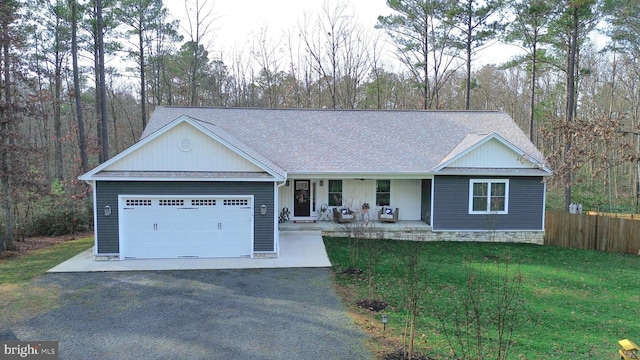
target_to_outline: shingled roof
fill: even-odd
[[[472,138],[495,133],[535,162],[541,165],[545,162],[544,157],[515,123],[506,113],[497,111],[407,111],[274,109],[186,107],[157,107],[142,135],[142,140],[183,115],[190,117],[214,133],[223,130],[228,139],[230,134],[242,145],[260,154],[289,173],[377,173],[382,174],[405,173],[433,173],[440,163],[455,152],[463,151],[462,146]]]

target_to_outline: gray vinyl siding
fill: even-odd
[[[492,177],[436,176],[434,180],[434,198],[433,231],[456,230],[543,230],[543,221],[545,188],[541,177],[512,177],[508,178]],[[508,214],[469,214],[469,179],[484,179],[509,179],[509,193]]]
[[[274,246],[274,184],[269,182],[138,182],[116,181],[98,181],[96,185],[97,219],[98,235],[97,254],[114,254],[119,253],[118,210],[118,195],[224,195],[254,195],[254,251],[264,251],[268,252],[275,251]],[[112,210],[111,216],[105,216],[103,208],[108,205]],[[260,215],[260,208],[263,204],[267,206],[267,212],[266,216]]]

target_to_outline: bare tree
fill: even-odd
[[[260,31],[260,33],[255,35],[254,38],[253,48],[251,54],[260,67],[260,77],[264,79],[267,102],[267,107],[278,107],[277,96],[276,75],[280,72],[282,57],[282,52],[268,35],[268,31],[266,27],[263,27]]]
[[[473,268],[470,260],[464,262],[464,269],[466,276],[464,285],[456,288],[453,284],[439,291],[439,296],[446,296],[449,301],[442,301],[448,305],[433,310],[440,322],[441,330],[444,334],[455,356],[464,359],[495,359],[502,360],[507,359],[512,346],[513,333],[519,322],[519,314],[523,305],[521,297],[523,279],[521,273],[517,270],[513,271],[508,260],[502,261],[499,257],[490,254],[483,256],[485,260],[492,261],[495,269],[491,274],[486,274]]]
[[[344,4],[338,4],[333,8],[329,8],[329,4],[325,3],[321,14],[312,24],[307,17],[301,29],[301,38],[309,58],[309,66],[317,75],[318,97],[318,107],[324,106],[321,100],[322,93],[326,90],[329,94],[331,108],[355,108],[356,90],[366,75],[367,61],[365,50],[368,46],[368,40],[362,36],[364,32]]]
[[[200,79],[199,74],[203,65],[203,57],[207,56],[207,47],[204,43],[205,39],[211,34],[213,30],[212,26],[217,18],[213,16],[214,12],[214,4],[210,4],[208,0],[185,0],[185,6],[187,17],[187,27],[183,29],[187,32],[191,45],[188,47],[190,58],[188,72],[188,83],[190,91],[190,98],[189,103],[192,107],[198,104],[197,99],[198,84]]]
[[[425,268],[426,261],[423,260],[424,239],[418,239],[418,241],[407,241],[402,244],[403,249],[401,254],[402,258],[401,266],[404,274],[402,278],[402,286],[405,293],[405,304],[406,312],[405,327],[403,339],[403,354],[406,359],[413,359],[416,330],[416,319],[419,314],[420,303],[424,294],[424,290],[422,282],[422,278],[426,277],[426,272]]]

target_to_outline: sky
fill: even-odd
[[[346,4],[350,12],[354,13],[357,21],[367,28],[375,32],[374,26],[379,15],[388,15],[391,11],[386,5],[386,0],[199,0],[213,6],[214,30],[214,38],[210,40],[209,46],[215,51],[237,49],[251,46],[252,34],[259,34],[264,27],[272,37],[281,37],[284,32],[297,29],[306,14],[312,17],[321,12],[325,2],[331,9],[340,4]],[[182,25],[187,25],[184,0],[164,0],[172,16],[180,21]],[[192,3],[196,0],[188,0]]]
[[[379,15],[390,15],[391,10],[386,4],[386,0],[199,0],[201,4],[206,3],[209,7],[213,6],[213,37],[206,40],[206,46],[212,57],[221,58],[225,62],[230,61],[229,57],[241,50],[248,51],[251,47],[254,35],[260,33],[262,28],[266,28],[271,39],[284,43],[284,33],[297,29],[303,21],[305,15],[313,17],[322,12],[323,5],[328,5],[330,10],[339,4],[346,4],[348,10],[355,15],[354,21],[358,22],[364,29],[369,29],[374,33],[378,32],[383,37],[382,31],[374,28]],[[482,52],[480,63],[485,64],[489,63],[498,64],[505,62],[518,51],[516,47],[504,45],[496,45]],[[185,0],[164,0],[167,7],[174,18],[179,20],[183,26],[187,24],[186,17]],[[384,62],[394,67],[395,55],[393,55],[394,45],[388,44],[382,58]],[[193,3],[197,0],[187,0]]]

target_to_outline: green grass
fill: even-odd
[[[87,249],[93,245],[93,236],[81,239],[68,241],[46,248],[35,251],[31,253],[15,257],[11,257],[0,260],[0,285],[13,284],[18,284],[26,282],[70,258]]]
[[[34,278],[43,274],[48,270],[83,251],[93,246],[93,236],[81,239],[68,241],[61,243],[20,256],[7,258],[0,260],[0,311],[0,330],[3,325],[10,324],[16,321],[24,321],[57,306],[59,294],[59,290],[43,283],[39,284],[30,281]]]
[[[450,349],[442,333],[441,323],[430,309],[443,309],[452,312],[455,306],[449,291],[459,292],[466,288],[468,268],[480,275],[480,281],[494,281],[497,267],[495,261],[485,255],[496,255],[502,260],[509,258],[510,274],[521,273],[523,281],[520,296],[522,307],[518,315],[509,359],[619,359],[617,340],[628,338],[635,342],[640,341],[640,257],[634,256],[534,245],[461,242],[430,242],[424,244],[421,255],[422,280],[421,313],[417,320],[416,350],[439,359],[450,358]],[[339,293],[357,316],[366,319],[358,322],[370,331],[378,341],[400,338],[404,327],[404,296],[401,284],[403,279],[402,246],[416,247],[417,243],[378,239],[385,250],[376,268],[376,297],[389,304],[387,330],[382,335],[378,324],[382,315],[359,309],[354,302],[368,297],[366,275],[348,275],[340,272],[349,266],[349,240],[339,238],[325,238],[326,249],[333,265]],[[361,250],[358,259],[357,267],[366,271],[365,256]]]

